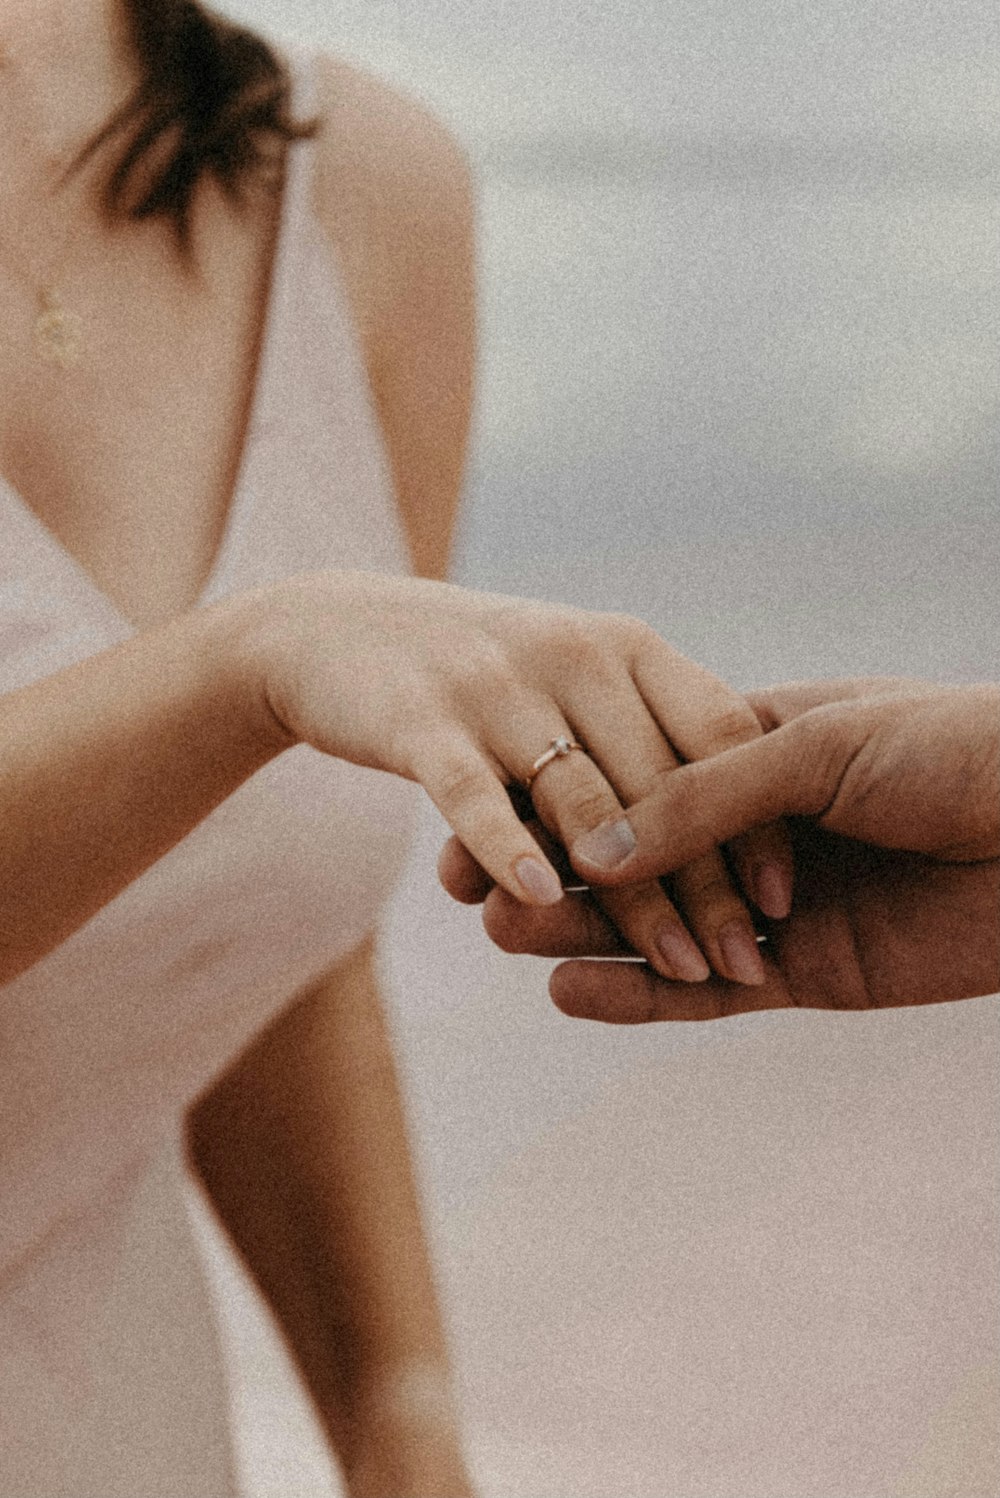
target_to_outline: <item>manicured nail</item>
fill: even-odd
[[[737,982],[758,987],[765,981],[765,971],[754,934],[737,918],[730,922],[719,931],[718,938],[726,970],[726,975]]]
[[[790,913],[792,906],[792,881],[790,872],[784,865],[770,861],[757,866],[752,877],[752,891],[755,902],[762,913],[773,919],[785,919]]]
[[[603,823],[574,842],[571,851],[574,856],[583,859],[596,868],[610,870],[624,862],[636,848],[636,839],[628,820],[623,818],[617,821]]]
[[[672,923],[664,927],[656,934],[655,943],[673,977],[685,982],[702,982],[710,976],[710,968],[703,955],[686,929],[678,924]]]
[[[563,898],[563,890],[560,880],[553,870],[536,859],[526,856],[517,861],[514,871],[520,884],[533,902],[544,905],[553,905]]]

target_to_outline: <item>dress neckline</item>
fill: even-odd
[[[249,486],[257,433],[268,425],[267,411],[273,384],[271,373],[291,280],[290,268],[293,228],[305,207],[304,196],[308,187],[308,140],[287,145],[277,228],[275,233],[250,393],[233,483],[226,503],[222,530],[210,565],[196,598],[182,612],[197,610],[212,601],[222,583],[238,536],[244,496]],[[0,471],[0,499],[5,497],[32,530],[48,552],[102,610],[113,618],[118,629],[131,636],[141,631],[81,562],[38,515],[11,480]],[[303,109],[304,70],[285,59],[292,72],[294,112]]]

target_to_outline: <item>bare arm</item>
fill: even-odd
[[[444,127],[420,105],[368,75],[327,58],[323,80],[323,127],[314,202],[343,274],[362,345],[414,571],[421,577],[441,578],[447,574],[469,432],[475,355],[474,204],[469,170],[462,151]]]
[[[9,981],[61,942],[178,841],[247,778],[290,743],[268,711],[258,677],[243,650],[243,611],[239,603],[193,614],[0,699],[0,983]]]

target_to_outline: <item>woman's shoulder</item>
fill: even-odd
[[[314,210],[339,254],[355,310],[365,325],[383,314],[398,318],[406,294],[426,295],[426,278],[461,274],[471,238],[472,196],[468,160],[457,139],[426,105],[366,70],[335,56],[320,55],[315,61],[317,134],[313,194]]]
[[[437,576],[444,572],[461,481],[470,418],[475,346],[474,213],[470,174],[465,154],[449,130],[423,105],[373,75],[332,57],[319,59],[313,210],[337,257],[361,345],[414,567],[422,575]]]
[[[415,210],[430,197],[431,207],[440,194],[467,185],[468,170],[465,154],[453,134],[425,103],[363,68],[332,55],[323,53],[315,60],[321,171],[330,181],[364,192],[374,202],[380,197],[406,197]]]

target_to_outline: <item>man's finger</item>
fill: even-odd
[[[918,679],[893,676],[870,676],[866,677],[803,680],[787,682],[748,692],[745,697],[765,731],[769,732],[815,708],[838,702],[843,703],[860,699],[891,696],[921,697],[940,690],[939,685]]]
[[[604,961],[567,961],[555,969],[550,978],[549,991],[555,1005],[567,1016],[614,1024],[640,1024],[670,1021],[689,1022],[723,1018],[739,1013],[790,1006],[791,1001],[780,978],[770,964],[767,983],[759,987],[750,987],[715,978],[700,984],[672,983],[660,977],[645,964]]]
[[[496,945],[508,953],[560,958],[582,956],[595,957],[636,955],[589,893],[568,893],[558,905],[547,907],[528,907],[515,900],[504,890],[497,888],[490,893],[483,910],[483,922],[487,934]]]
[[[481,904],[494,887],[495,882],[472,856],[456,836],[452,836],[441,850],[437,865],[439,881],[450,896],[462,904]]]
[[[818,815],[829,803],[864,733],[843,728],[836,710],[818,710],[752,742],[674,771],[656,792],[635,804],[626,817],[609,821],[574,842],[570,849],[572,864],[582,877],[593,884],[614,885],[665,875],[744,832],[787,815]]]
[[[457,837],[453,835],[441,850],[438,861],[438,877],[445,891],[461,904],[481,904],[495,887],[495,882]],[[564,849],[534,816],[533,811],[530,817],[519,814],[519,818],[535,840],[565,885],[574,886],[580,882],[574,874]],[[513,802],[511,788],[507,788]]]

